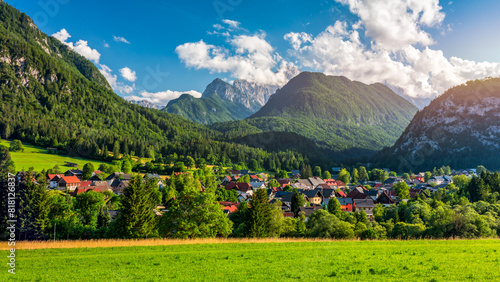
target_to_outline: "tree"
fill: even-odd
[[[291,212],[295,213],[294,214],[294,218],[298,216],[300,211],[300,207],[303,207],[305,204],[305,200],[303,196],[298,193],[297,189],[294,189],[291,201]]]
[[[328,203],[327,208],[330,213],[340,218],[341,214],[342,214],[341,205],[337,199],[335,198],[331,198]]]
[[[394,184],[392,188],[396,194],[397,194],[400,199],[408,199],[409,197],[409,192],[410,188],[405,181],[401,181],[401,182]]]
[[[395,171],[391,171],[389,174],[390,177],[397,177],[397,173]]]
[[[105,212],[103,208],[101,208],[97,218],[97,228],[108,227],[111,217],[108,210],[106,208]]]
[[[301,171],[301,177],[302,179],[306,179],[311,177],[313,176],[311,166],[309,165],[303,165]]]
[[[19,140],[12,140],[10,144],[9,151],[13,152],[24,151],[23,145],[21,141]]]
[[[95,170],[94,165],[92,163],[88,162],[83,167],[82,180],[87,180],[91,178]]]
[[[47,204],[48,198],[47,192],[44,186],[33,182],[30,176],[33,172],[27,172],[26,180],[20,182],[18,190],[18,208],[16,209],[18,221],[18,229],[20,233],[24,233],[23,239],[44,239],[46,229],[49,223],[48,219],[49,209]]]
[[[249,209],[249,216],[247,229],[246,234],[250,237],[265,237],[269,236],[270,232],[271,212],[271,208],[268,202],[266,189],[257,189],[257,191],[253,194]]]
[[[227,217],[221,208],[220,204],[216,201],[215,194],[211,192],[203,191],[189,187],[179,194],[168,206],[168,211],[160,218],[160,235],[163,237],[188,239],[186,238],[203,238],[226,237],[231,233],[233,224]]]
[[[185,159],[185,165],[186,165],[188,169],[190,169],[195,165],[195,161],[191,156],[187,156]]]
[[[339,180],[345,183],[346,184],[350,183],[349,182],[350,177],[350,173],[345,169],[342,169],[339,173],[337,179],[338,180]]]
[[[326,169],[323,173],[322,178],[325,179],[330,179],[332,178],[331,173],[327,170]]]
[[[288,178],[288,172],[285,170],[278,170],[278,171],[275,176],[278,179]]]
[[[122,167],[121,171],[125,173],[125,174],[129,174],[132,173],[132,165],[131,163],[128,159],[126,160],[122,163]]]
[[[174,168],[172,168],[174,172],[185,172],[186,170],[186,168],[183,162],[176,162],[173,167]]]
[[[148,236],[155,236],[157,231],[156,226],[156,216],[153,210],[161,201],[161,195],[158,189],[156,178],[146,178],[145,183],[140,175],[136,175],[129,181],[129,185],[124,190],[121,202],[121,207],[119,215],[116,221],[116,229],[118,232],[118,236],[125,238],[142,238]]]
[[[424,182],[428,182],[431,177],[432,177],[432,173],[430,171],[426,171],[424,174]]]
[[[355,167],[352,172],[351,179],[352,179],[352,183],[357,183],[359,179],[358,171]]]
[[[196,161],[196,168],[204,168],[205,165],[206,167],[206,160],[203,158],[197,158]]]
[[[15,172],[15,167],[14,163],[11,158],[9,151],[5,146],[0,145],[0,178],[2,178],[6,177],[8,172],[13,173]]]
[[[258,163],[255,159],[251,159],[249,163],[248,164],[248,168],[253,171],[254,171],[258,170],[259,166],[258,168]]]
[[[268,236],[273,237],[278,237],[283,233],[284,229],[284,219],[282,207],[282,203],[280,200],[276,200],[271,206],[270,215],[269,232]]]
[[[487,171],[487,169],[483,166],[481,165],[477,167],[476,169],[476,173],[479,177],[484,171]]]
[[[323,210],[318,210],[311,215],[308,224],[310,225],[310,229],[309,236],[313,237],[326,238],[344,239],[353,238],[355,234],[352,228],[351,224],[340,220],[334,215],[327,212]],[[311,222],[311,217],[313,218]],[[314,216],[312,215],[317,214]]]
[[[243,182],[250,183],[251,180],[250,175],[246,174],[247,175],[244,175],[239,178],[238,177],[238,182]]]
[[[404,173],[403,175],[403,179],[406,180],[410,180],[410,175],[408,173]]]
[[[316,176],[321,177],[322,175],[322,171],[320,166],[315,166],[313,172],[313,176]]]
[[[114,142],[113,151],[113,156],[115,159],[119,159],[120,153],[120,143],[117,141]]]
[[[367,171],[365,167],[363,166],[362,165],[359,169],[359,179],[364,180],[369,180],[368,172]]]
[[[105,204],[104,197],[101,193],[93,191],[89,191],[84,193],[79,194],[76,196],[75,207],[78,211],[82,218],[82,223],[84,226],[88,226],[93,228],[97,227],[97,217],[100,211]]]

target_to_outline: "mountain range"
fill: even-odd
[[[257,160],[260,166],[267,169],[296,169],[307,163],[319,164],[324,167],[351,159],[375,162],[380,167],[390,167],[397,170],[428,169],[435,166],[448,165],[458,168],[473,167],[482,164],[492,169],[500,167],[500,126],[500,79],[476,80],[450,89],[421,110],[386,86],[379,83],[369,85],[340,76],[328,76],[321,73],[303,72],[295,76],[284,86],[262,85],[242,80],[233,81],[232,85],[218,78],[208,85],[200,99],[186,94],[170,102],[163,111],[147,108],[153,105],[140,101],[128,102],[113,92],[109,84],[93,63],[73,51],[71,47],[41,32],[29,17],[0,0],[0,136],[6,139],[17,139],[44,147],[56,147],[76,156],[95,158],[108,158],[106,151],[117,147],[120,153],[151,157],[172,155],[201,157],[213,164]]]
[[[318,147],[326,149],[333,152],[332,157],[343,159],[367,156],[395,142],[416,112],[417,108],[382,84],[376,84],[368,85],[337,76],[329,76],[319,73],[303,72],[291,80],[282,88],[277,91],[261,109],[247,119],[230,123],[215,124],[208,127],[223,132],[228,137],[241,139],[246,134],[256,134],[264,132],[293,132],[314,141]]]

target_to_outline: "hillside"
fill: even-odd
[[[205,98],[196,98],[188,94],[183,94],[177,99],[170,101],[164,111],[175,114],[192,121],[203,124],[209,124],[217,122],[236,120],[243,119],[251,115],[253,111],[238,103],[222,99],[217,93]]]
[[[244,129],[246,124],[264,131],[270,131],[293,132],[315,141],[319,147],[329,149],[337,152],[331,155],[340,159],[360,157],[369,155],[385,146],[391,146],[395,142],[416,112],[417,108],[396,94],[387,87],[381,84],[368,85],[350,80],[344,77],[327,76],[320,73],[303,72],[293,79],[269,99],[268,103],[253,115],[240,123]],[[210,128],[224,127],[218,124]],[[240,130],[239,137],[246,135]],[[256,132],[250,130],[248,134]]]
[[[482,164],[491,169],[500,169],[500,129],[499,125],[500,117],[500,78],[471,81],[447,91],[418,113],[392,148],[386,150],[379,155],[377,160],[389,163],[392,167],[402,169],[431,169],[445,164],[456,168],[472,168]]]
[[[0,137],[7,139],[19,139],[24,142],[43,147],[56,147],[73,155],[95,159],[106,158],[104,150],[112,151],[118,145],[120,153],[136,155],[140,157],[149,157],[173,154],[197,157],[204,157],[212,163],[216,163],[221,160],[237,162],[242,161],[247,162],[252,158],[256,158],[264,165],[268,159],[284,158],[294,158],[296,166],[305,160],[297,154],[281,157],[261,150],[226,142],[220,139],[222,134],[175,115],[129,103],[112,91],[105,79],[92,63],[54,39],[41,32],[29,17],[4,2],[0,2],[0,93]]]

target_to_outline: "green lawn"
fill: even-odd
[[[500,260],[500,240],[456,240],[452,241],[360,241],[277,243],[245,243],[161,246],[64,249],[20,250],[16,251],[16,275],[9,274],[5,262],[0,276],[0,281],[16,280],[59,281],[105,281],[128,280],[151,281],[249,281],[323,281],[327,280],[354,281],[500,281],[500,273],[498,267]],[[2,256],[6,261],[7,251],[2,251]]]
[[[59,165],[61,171],[65,171],[68,169],[72,169],[73,167],[64,166],[66,161],[76,163],[78,164],[78,168],[82,169],[85,163],[91,162],[94,166],[97,169],[102,162],[78,157],[71,157],[53,154],[48,154],[46,149],[39,147],[23,144],[24,148],[24,152],[10,152],[11,158],[13,159],[17,171],[27,170],[31,167],[33,167],[35,171],[40,171],[43,169],[53,168],[55,165]],[[0,145],[4,145],[8,148],[10,146],[10,142],[0,138]]]

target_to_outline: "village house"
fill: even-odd
[[[245,193],[251,195],[249,196],[253,195],[253,187],[251,184],[244,182],[229,182],[225,187],[226,190],[235,190],[239,193],[237,194]]]
[[[79,178],[81,181],[82,179],[83,171],[79,169],[70,169],[72,170],[67,170],[64,174],[64,176],[75,176]]]
[[[350,198],[337,198],[341,206],[341,209],[346,212],[352,212],[354,208],[353,205],[353,200]]]
[[[80,186],[81,181],[80,180],[77,176],[63,176],[59,179],[58,184],[58,190],[62,190],[62,191],[66,190],[73,191]]]
[[[365,211],[365,212],[370,220],[373,220],[373,210],[375,206],[375,205],[372,199],[355,199],[353,200],[354,204],[354,207],[356,211]]]
[[[49,187],[52,189],[56,189],[58,187],[58,183],[62,176],[65,176],[62,174],[48,174],[49,183]]]
[[[381,204],[386,207],[390,206],[391,205],[396,203],[396,201],[391,198],[384,190],[378,197],[376,200],[376,202]]]
[[[313,190],[299,190],[298,192],[306,197],[306,200],[312,205],[321,205],[323,200],[323,196],[320,190],[319,189],[315,189]]]

